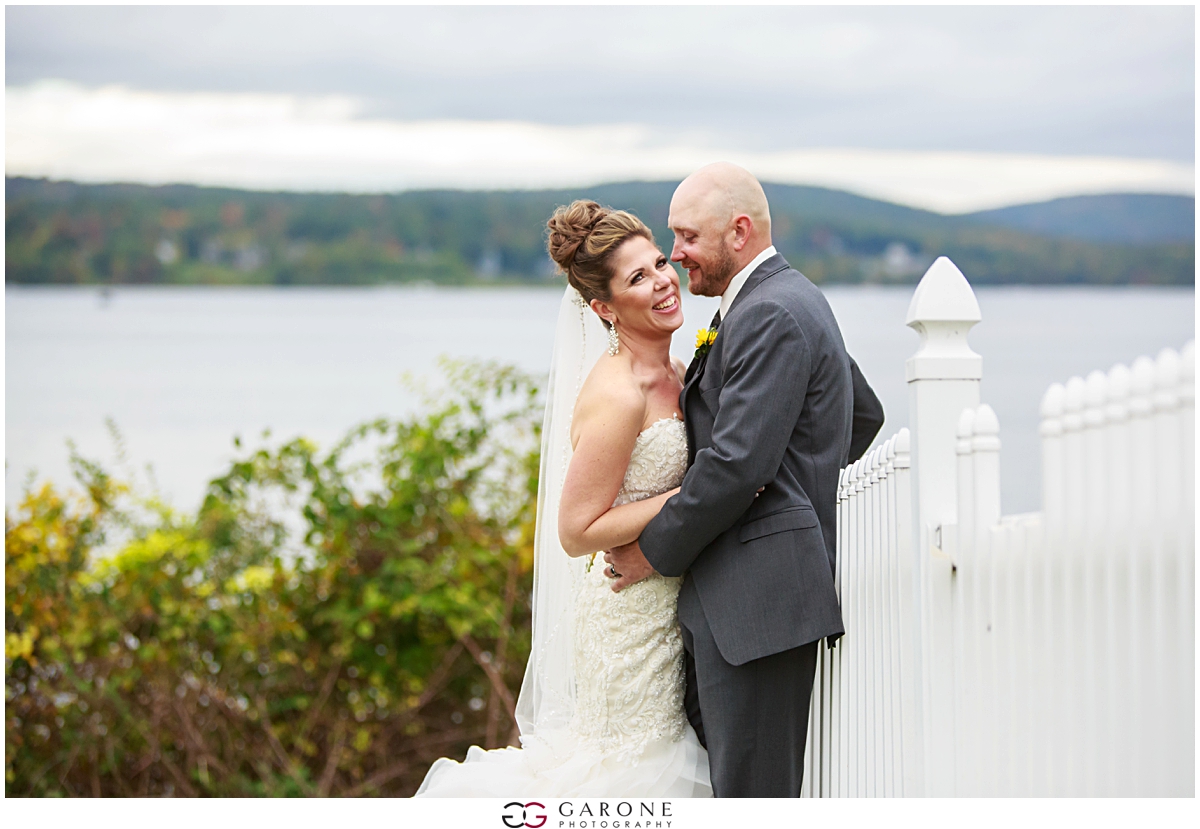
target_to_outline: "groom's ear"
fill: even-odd
[[[748,215],[743,214],[737,216],[733,219],[732,226],[734,236],[732,246],[735,251],[741,251],[748,241],[753,231],[753,223],[751,219]]]

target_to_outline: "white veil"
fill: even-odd
[[[558,513],[565,476],[572,454],[570,438],[571,421],[576,399],[585,378],[608,345],[606,332],[598,317],[589,311],[579,292],[568,286],[560,306],[547,389],[547,404],[543,423],[536,518],[532,615],[532,646],[516,708],[516,716],[523,743],[531,736],[567,728],[575,709],[573,628],[576,596],[586,570],[587,557],[568,557],[558,540]]]

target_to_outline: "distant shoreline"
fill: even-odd
[[[328,285],[431,284],[481,287],[555,284],[556,268],[545,252],[545,222],[556,206],[584,197],[632,211],[646,222],[664,248],[671,245],[667,217],[673,182],[629,182],[568,190],[506,191],[424,190],[382,195],[265,192],[179,185],[164,186],[91,184],[10,177],[6,178],[6,284]],[[969,214],[944,215],[825,188],[763,184],[771,205],[773,242],[782,254],[816,284],[914,285],[937,256],[949,256],[977,286],[1007,284],[1195,284],[1195,197],[1143,194],[1080,196]]]

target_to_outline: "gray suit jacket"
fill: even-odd
[[[750,276],[722,321],[714,345],[691,369],[680,398],[688,433],[691,464],[680,491],[645,528],[639,540],[646,559],[664,576],[688,575],[698,595],[703,613],[723,658],[734,666],[844,632],[834,581],[837,485],[840,468],[847,463],[851,446],[855,378],[835,317],[822,293],[779,254],[764,261]]]

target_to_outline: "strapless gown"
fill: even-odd
[[[685,716],[683,646],[675,611],[681,579],[654,575],[615,594],[598,555],[577,598],[575,623],[576,709],[569,728],[522,738],[522,747],[489,750],[471,746],[463,763],[442,757],[433,764],[416,795],[434,797],[706,797],[712,795],[707,756]],[[687,465],[686,431],[681,420],[664,418],[639,434],[615,505],[658,495],[681,484]]]

